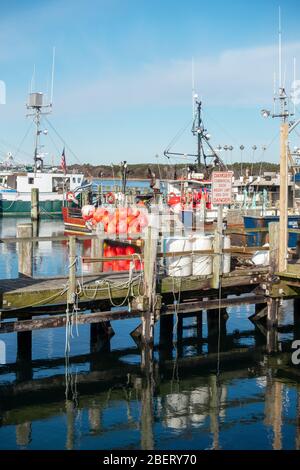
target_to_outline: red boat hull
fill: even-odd
[[[87,228],[86,225],[85,221],[82,217],[80,209],[76,208],[63,207],[62,209],[63,219],[65,227],[65,231],[80,234],[91,233],[91,229]]]

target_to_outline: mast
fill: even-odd
[[[200,172],[201,166],[201,162],[202,144],[202,138],[200,130],[201,128],[201,101],[197,102],[196,101],[197,106],[198,122],[198,127],[197,131],[198,135],[198,144],[197,149],[198,147],[197,156],[197,161],[198,169]]]
[[[32,117],[36,127],[35,137],[34,144],[34,173],[43,169],[43,156],[44,156],[41,152],[42,146],[40,140],[41,133],[47,135],[48,131],[46,130],[40,130],[42,116],[46,115],[51,113],[53,104],[54,73],[55,63],[55,46],[53,49],[52,65],[51,80],[51,92],[50,103],[44,105],[44,94],[40,92],[34,92],[35,84],[35,64],[34,66],[33,73],[31,81],[30,90],[26,107],[29,112],[25,117]]]
[[[197,167],[199,173],[204,165],[205,178],[209,177],[210,169],[216,165],[217,165],[224,170],[227,169],[226,165],[219,156],[218,154],[209,141],[211,137],[207,130],[204,126],[202,118],[202,101],[198,99],[198,95],[194,93],[194,104],[196,111],[194,117],[191,131],[194,136],[197,136],[197,152],[192,154],[188,153],[174,152],[169,151],[170,147],[164,151],[164,154],[168,159],[170,155],[188,157],[194,157]],[[208,153],[206,152],[206,148],[208,148]]]
[[[36,127],[35,137],[34,154],[34,173],[43,169],[43,155],[41,151],[42,147],[40,142],[40,138],[41,134],[47,134],[48,132],[46,129],[42,131],[40,127],[41,123],[41,118],[43,115],[50,114],[51,110],[51,105],[49,104],[43,105],[43,93],[37,92],[33,92],[29,94],[28,103],[26,106],[30,112],[25,116],[32,117]]]
[[[36,125],[35,145],[34,154],[34,172],[35,174],[38,168],[38,163],[40,160],[41,167],[41,171],[43,167],[43,161],[41,157],[39,152],[40,146],[40,108],[36,108],[35,116],[34,117],[34,121]]]
[[[293,124],[288,122],[291,115],[288,108],[288,97],[286,93],[285,88],[282,82],[282,41],[281,18],[281,11],[279,6],[279,27],[278,34],[279,38],[278,43],[278,48],[279,87],[278,94],[274,96],[274,110],[276,106],[276,101],[279,102],[279,111],[272,114],[270,111],[263,109],[261,113],[263,117],[269,117],[270,115],[274,118],[280,118],[281,122],[280,127],[280,193],[279,206],[280,210],[279,225],[279,242],[278,265],[279,271],[284,272],[287,268],[288,227],[288,155],[289,151],[288,146],[288,142],[289,134],[298,123]]]

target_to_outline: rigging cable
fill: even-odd
[[[194,121],[190,119],[189,119],[188,123],[182,128],[180,129],[170,142],[167,147],[165,151],[166,152],[168,152],[180,138],[186,130],[191,124]]]
[[[16,151],[15,157],[17,157],[17,156],[21,150],[21,148],[29,133],[29,131],[30,131],[33,124],[33,121],[31,121],[26,132],[23,137]]]
[[[62,142],[63,144],[68,150],[75,158],[78,162],[80,164],[82,164],[80,159],[79,158],[70,147],[59,133],[55,128],[51,122],[45,116],[45,119],[46,121],[55,133]]]

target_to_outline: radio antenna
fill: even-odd
[[[279,41],[278,58],[279,62],[279,88],[281,91],[282,87],[282,38],[281,19],[281,8],[279,5],[279,29],[278,33]]]
[[[294,94],[293,99],[293,108],[294,116],[296,112],[296,98],[295,94],[296,90],[296,57],[294,57],[293,60],[293,93]]]
[[[192,56],[192,117],[194,121],[195,115],[195,80],[194,63],[194,59]]]
[[[50,102],[51,107],[53,104],[53,99],[54,81],[55,63],[55,54],[56,50],[54,46],[53,49],[52,66],[51,87],[51,91]]]

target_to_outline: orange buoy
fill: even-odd
[[[109,192],[106,196],[106,199],[107,203],[112,204],[114,204],[116,199],[115,194],[113,192]]]
[[[90,220],[92,218],[95,211],[95,207],[92,205],[84,205],[81,210],[82,218],[87,221],[88,220]]]

